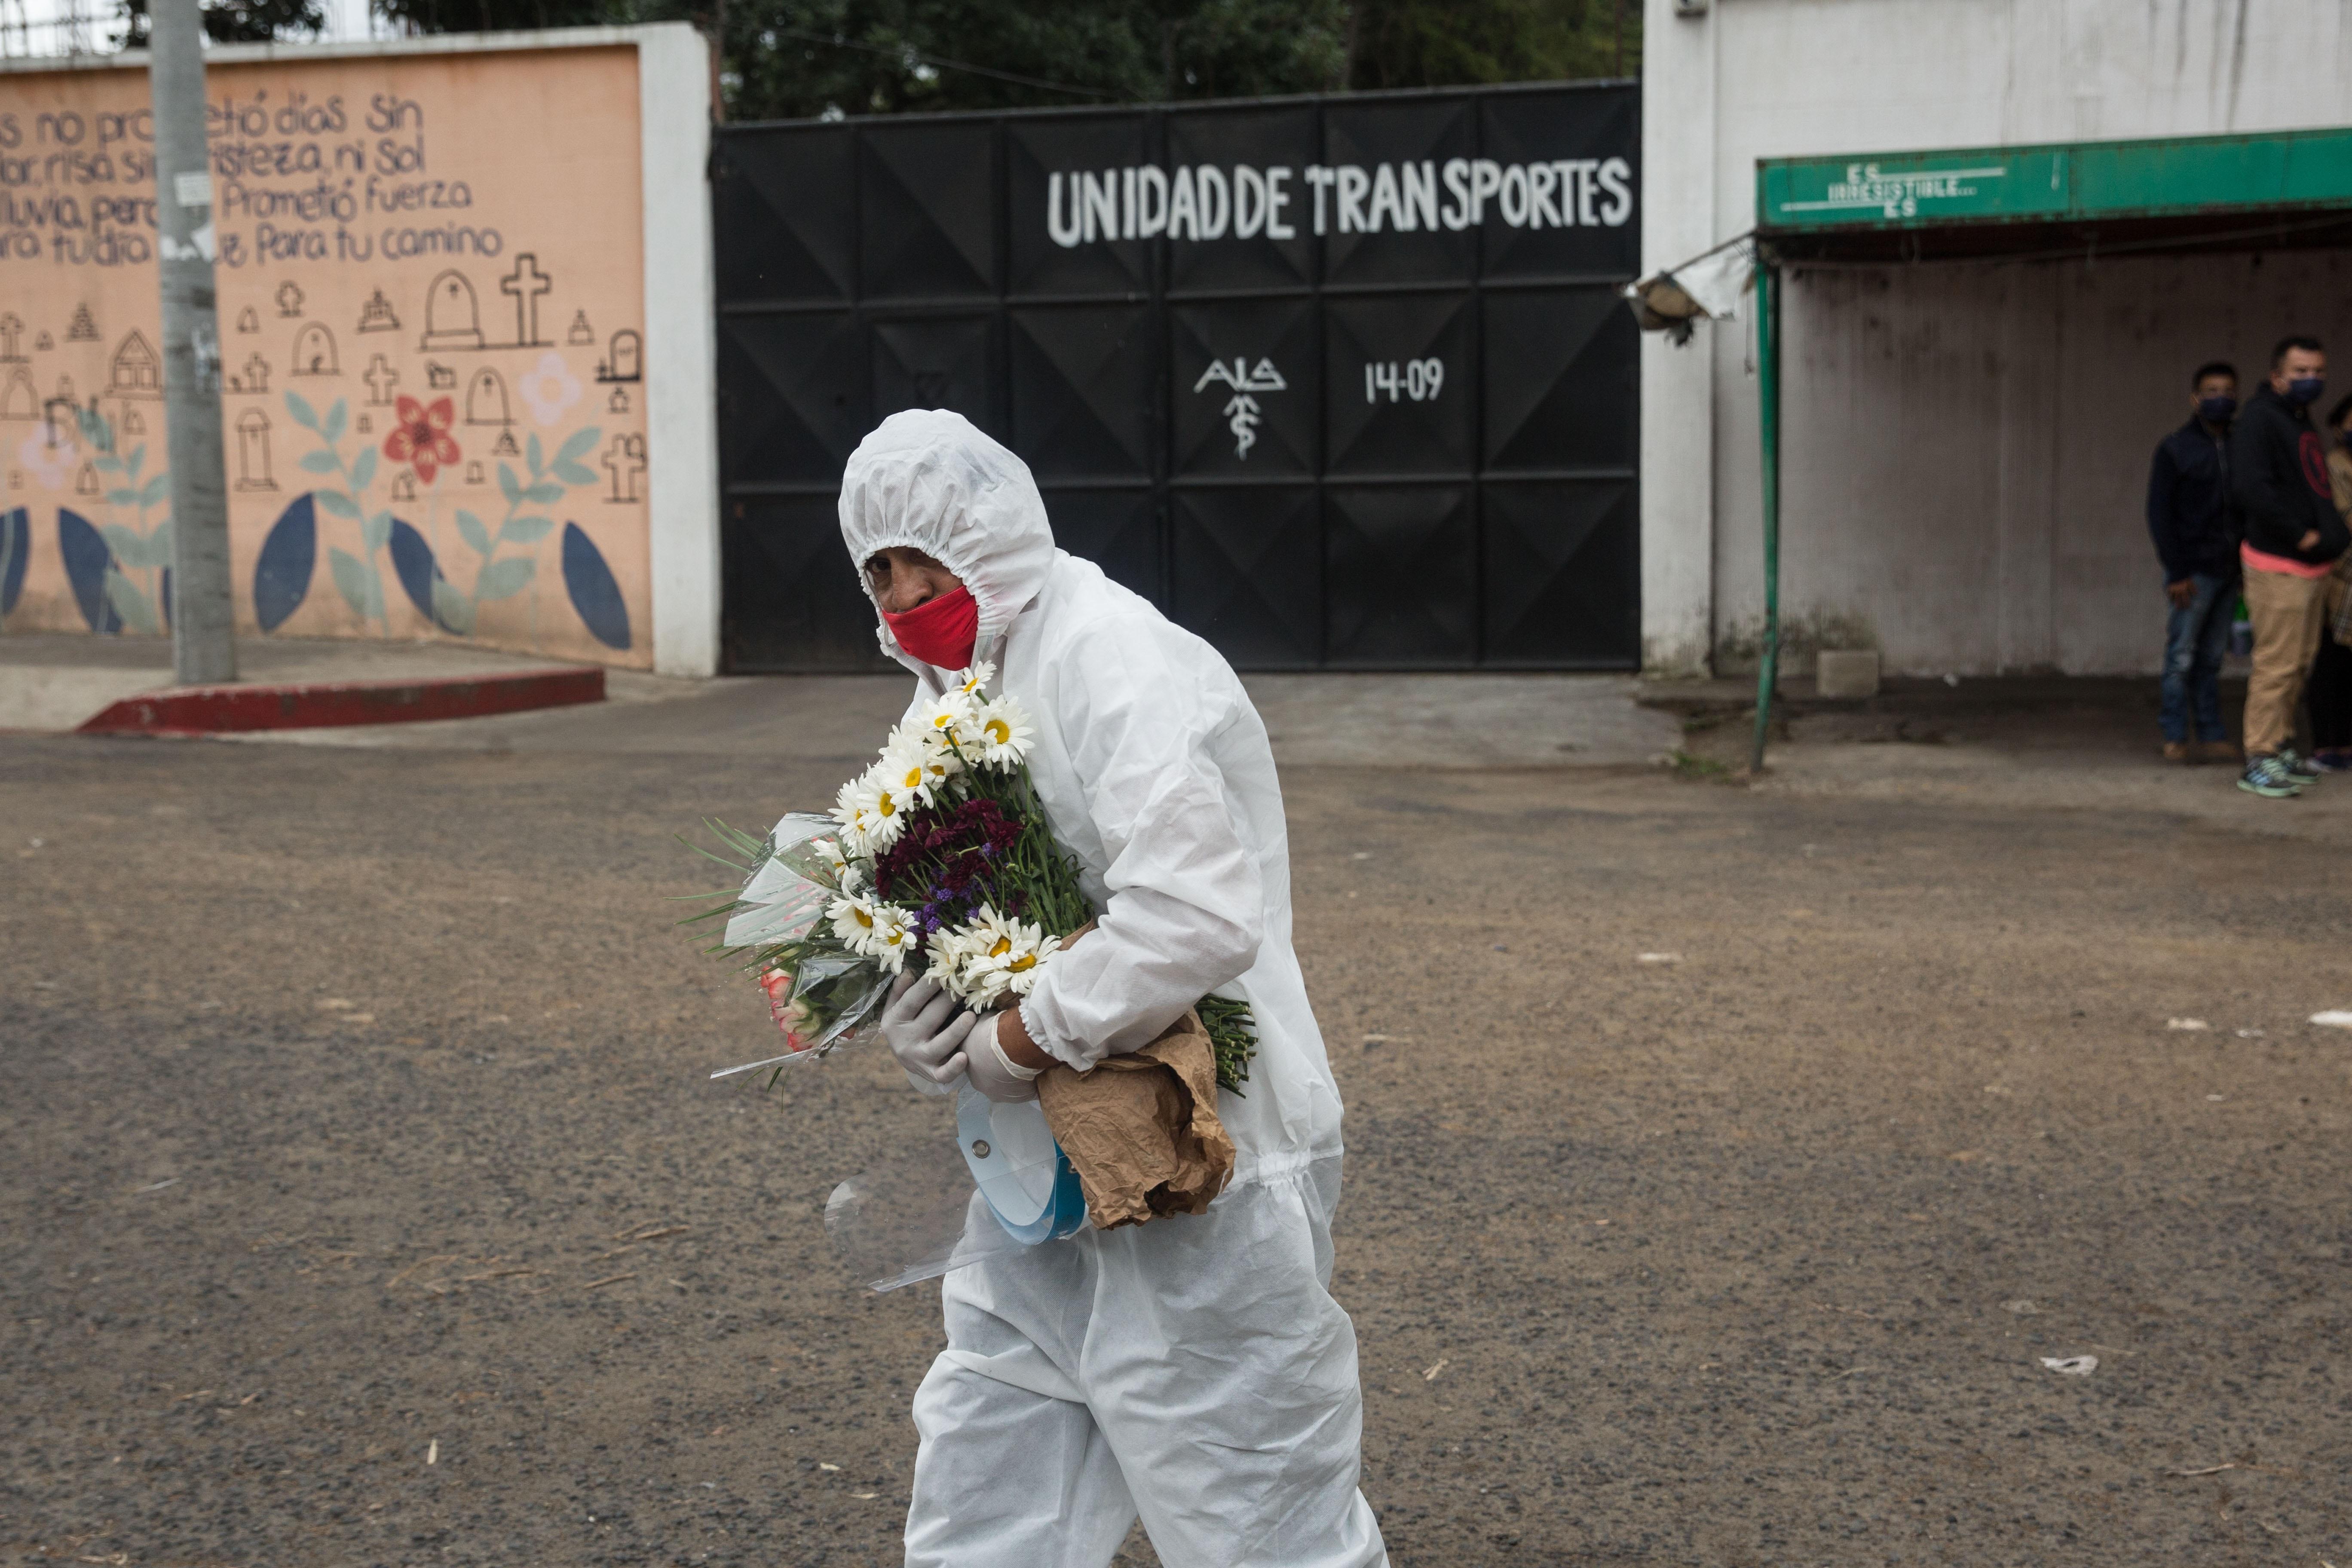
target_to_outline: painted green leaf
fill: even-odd
[[[535,479],[545,471],[542,446],[539,436],[535,432],[529,437],[526,447],[526,461],[531,474]]]
[[[381,615],[383,602],[380,578],[372,569],[340,547],[330,547],[331,574],[339,593],[353,612],[363,619],[376,618]]]
[[[76,410],[77,424],[83,437],[99,450],[110,453],[116,449],[111,424],[94,409]]]
[[[480,600],[492,601],[512,596],[528,585],[535,574],[536,561],[526,557],[513,557],[487,563],[477,580],[476,595]]]
[[[499,480],[501,491],[510,508],[519,504],[522,495],[522,489],[509,465],[501,462],[499,467]]]
[[[564,493],[564,486],[546,481],[540,481],[530,486],[520,493],[521,500],[542,504],[550,504],[562,499]]]
[[[394,520],[388,512],[380,511],[362,521],[362,534],[363,548],[371,558],[383,549],[391,539]]]
[[[362,515],[360,508],[349,496],[339,490],[320,489],[312,493],[315,502],[329,511],[343,518],[356,520]]]
[[[94,466],[99,471],[110,474],[124,472],[124,466],[121,459],[108,454],[102,454],[93,459]]]
[[[125,462],[125,468],[128,476],[135,482],[143,466],[145,448],[143,442],[140,447],[134,448]]]
[[[128,526],[119,523],[106,523],[100,530],[117,561],[124,568],[143,569],[155,563],[148,560],[147,541]]]
[[[140,493],[138,504],[143,507],[152,507],[164,499],[169,493],[169,472],[159,472],[149,478]]]
[[[431,591],[436,616],[442,623],[460,635],[471,635],[474,626],[475,607],[472,602],[446,579],[437,575],[433,578]]]
[[[373,481],[378,464],[379,451],[374,446],[364,447],[352,465],[351,485],[354,492],[365,490]]]
[[[173,529],[171,520],[167,518],[157,524],[148,536],[148,544],[152,563],[158,566],[170,566],[173,563]]]
[[[575,432],[564,441],[556,455],[556,462],[575,461],[584,457],[595,447],[601,437],[601,427],[588,426]]]
[[[574,486],[594,483],[595,478],[593,471],[583,464],[567,459],[560,459],[552,468],[554,474],[567,484]]]
[[[491,542],[487,530],[481,520],[470,510],[460,509],[456,513],[456,524],[464,542],[477,552],[487,556],[491,551]]]
[[[316,431],[320,428],[319,419],[311,405],[299,393],[289,390],[285,395],[285,403],[290,416],[303,427]]]
[[[347,426],[347,406],[344,399],[339,397],[331,406],[325,419],[321,433],[323,438],[331,445],[339,442]]]
[[[545,516],[533,514],[518,517],[509,521],[501,531],[501,538],[511,542],[525,545],[534,543],[547,535],[554,527],[553,519]]]
[[[331,450],[320,449],[304,454],[299,460],[299,466],[306,471],[320,474],[331,474],[338,471],[340,464],[336,457]]]
[[[107,500],[110,505],[121,507],[132,507],[137,504],[139,492],[134,488],[124,486],[111,489],[107,493]]]
[[[126,629],[143,635],[153,635],[161,629],[144,595],[121,573],[110,568],[105,578],[105,595]]]

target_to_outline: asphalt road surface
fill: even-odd
[[[2294,837],[2054,793],[2047,808],[1764,794],[1638,770],[1460,773],[1303,768],[1288,772],[1300,951],[1348,1103],[1349,1155],[1334,1290],[1358,1323],[1367,1405],[1366,1486],[1398,1563],[2352,1563],[2352,1235],[2345,1159],[2352,1034],[2305,1022],[2352,1001],[2341,826]],[[670,836],[709,813],[750,825],[829,796],[843,761],[360,750],[12,738],[0,756],[0,1562],[181,1565],[895,1563],[914,1446],[908,1399],[940,1342],[936,1286],[867,1294],[832,1258],[819,1220],[833,1183],[940,1120],[877,1055],[810,1070],[780,1094],[705,1081],[772,1038],[758,995],[681,940],[664,896],[712,883]]]

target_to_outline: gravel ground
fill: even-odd
[[[2351,1001],[2338,820],[2295,838],[2063,794],[2066,809],[1759,792],[1641,772],[1455,773],[1290,770],[1299,946],[1349,1105],[1349,1162],[1334,1290],[1357,1318],[1367,1402],[1366,1486],[1399,1563],[2352,1563],[2352,1237],[2342,1175],[2352,1037],[2303,1020]],[[750,824],[829,793],[842,763],[237,746],[0,738],[0,1562],[207,1565],[894,1563],[914,1446],[907,1402],[940,1340],[935,1288],[866,1294],[832,1260],[818,1219],[831,1184],[937,1118],[874,1058],[829,1065],[773,1096],[703,1080],[765,1044],[757,998],[672,932],[661,895],[708,882],[668,835],[707,811]],[[2087,1377],[2041,1363],[2095,1355]]]

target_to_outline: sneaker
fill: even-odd
[[[2212,740],[2198,742],[2198,752],[2202,761],[2213,763],[2224,763],[2235,765],[2243,763],[2243,753],[2236,743],[2224,740]]]
[[[2162,756],[2167,762],[2187,763],[2196,761],[2189,745],[2186,742],[2168,741],[2162,744]]]
[[[2240,789],[2268,798],[2289,798],[2300,795],[2301,786],[2287,772],[2279,756],[2257,756],[2251,760],[2237,784]]]
[[[2276,756],[2276,760],[2294,782],[2300,785],[2318,782],[2322,774],[2322,771],[2291,747],[2283,747]]]

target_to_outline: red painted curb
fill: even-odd
[[[79,733],[194,735],[284,729],[408,722],[474,717],[597,701],[605,696],[605,672],[601,667],[582,666],[472,677],[190,687],[143,693],[119,700],[78,727]]]

